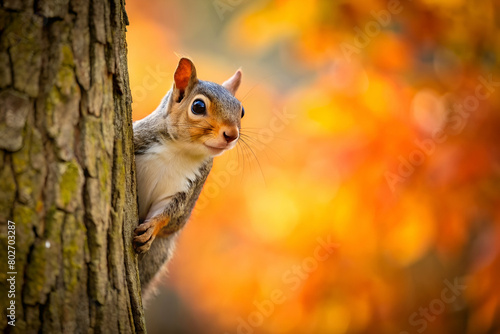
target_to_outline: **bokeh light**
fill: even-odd
[[[127,0],[127,12],[130,19],[127,36],[134,119],[140,119],[153,111],[172,84],[172,77],[180,55],[193,59],[199,78],[221,83],[241,67],[244,79],[237,95],[246,109],[242,132],[248,136],[232,151],[218,157],[188,226],[184,229],[160,294],[146,312],[150,332],[207,333],[493,333],[500,332],[500,296],[496,281],[500,276],[500,136],[499,5],[495,0],[333,1],[322,0],[226,1],[152,1]]]

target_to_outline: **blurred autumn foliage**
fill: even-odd
[[[128,0],[127,9],[131,21],[128,34],[130,75],[135,120],[153,111],[173,82],[171,78],[180,54],[192,57],[200,78],[221,83],[241,65],[244,81],[237,96],[245,105],[242,143],[217,161],[189,224],[183,232],[163,292],[148,311],[148,325],[152,333],[176,332],[186,333],[500,333],[500,294],[497,281],[500,277],[500,68],[500,6],[494,0],[334,1],[321,0],[229,1],[150,1]]]

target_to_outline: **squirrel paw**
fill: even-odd
[[[134,231],[135,235],[133,239],[133,245],[136,252],[140,254],[147,252],[150,248],[156,236],[155,233],[156,225],[154,220],[150,220],[143,223],[138,226]]]

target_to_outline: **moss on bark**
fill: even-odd
[[[126,17],[123,0],[92,0],[40,1],[5,0],[0,2],[0,246],[7,249],[7,220],[16,222],[16,327],[7,326],[6,316],[0,317],[0,331],[8,333],[145,333],[145,326],[140,296],[140,288],[136,257],[131,245],[133,229],[137,223],[137,208],[132,134],[131,101],[127,70],[125,33]],[[7,268],[5,259],[0,264],[0,307],[5,311],[8,302],[6,278]]]

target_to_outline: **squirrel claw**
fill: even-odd
[[[150,249],[152,242],[147,242],[149,243],[143,244],[140,247],[138,244],[134,243],[134,248],[137,254],[142,254],[146,252]]]
[[[137,253],[141,254],[149,250],[151,245],[155,238],[154,231],[156,226],[151,222],[146,222],[139,225],[135,230],[135,235],[133,239],[133,245]]]

